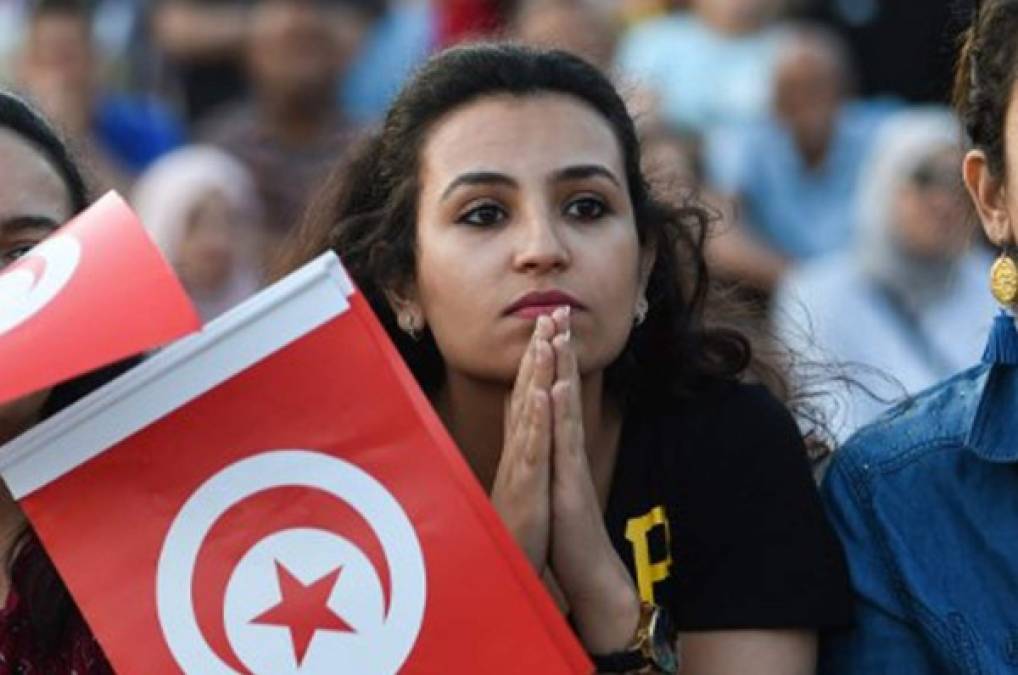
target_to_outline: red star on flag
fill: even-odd
[[[254,623],[281,626],[289,629],[299,667],[302,663],[314,634],[319,630],[328,630],[340,632],[357,632],[352,627],[329,608],[328,601],[343,568],[338,567],[306,586],[277,560],[275,564],[278,576],[282,598],[279,603],[250,621]]]

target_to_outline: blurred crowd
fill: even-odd
[[[625,94],[641,128],[646,168],[656,188],[674,199],[703,199],[718,217],[708,251],[715,278],[769,310],[770,326],[801,362],[849,364],[864,387],[826,395],[835,435],[844,438],[902,392],[915,392],[977,360],[994,311],[981,279],[991,253],[981,240],[960,185],[960,130],[946,106],[957,30],[950,0],[153,0],[0,0],[0,81],[34,101],[61,128],[91,171],[97,193],[112,187],[127,196],[209,320],[262,285],[281,241],[299,220],[317,184],[380,118],[407,75],[433,51],[465,40],[506,38],[573,51],[611,74]]]

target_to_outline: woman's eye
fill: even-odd
[[[565,210],[567,216],[580,220],[595,220],[604,216],[608,209],[605,203],[599,199],[591,197],[585,197],[574,200],[567,205]]]
[[[34,246],[35,243],[24,243],[0,251],[0,267],[1,267],[11,264],[28,253]]]
[[[480,227],[496,225],[504,220],[506,215],[502,208],[493,204],[485,204],[473,208],[467,211],[459,218],[457,222]]]

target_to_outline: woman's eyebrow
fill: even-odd
[[[518,182],[509,176],[501,173],[489,171],[478,171],[465,173],[460,175],[456,178],[446,187],[441,196],[441,200],[447,199],[452,192],[459,187],[469,185],[485,185],[498,184],[510,187],[518,187]]]
[[[10,236],[20,233],[27,230],[56,230],[61,224],[47,216],[35,215],[16,215],[11,217],[0,218],[0,233]]]
[[[608,169],[601,165],[592,164],[588,165],[579,165],[566,167],[555,172],[552,176],[552,181],[556,182],[587,179],[593,177],[602,177],[607,179],[621,189],[622,185],[618,178]]]

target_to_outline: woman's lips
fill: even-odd
[[[513,315],[521,318],[534,319],[542,315],[550,315],[558,308],[568,306],[574,309],[582,310],[586,307],[572,296],[562,291],[552,290],[554,291],[540,291],[527,293],[514,302],[504,311],[504,315]]]

